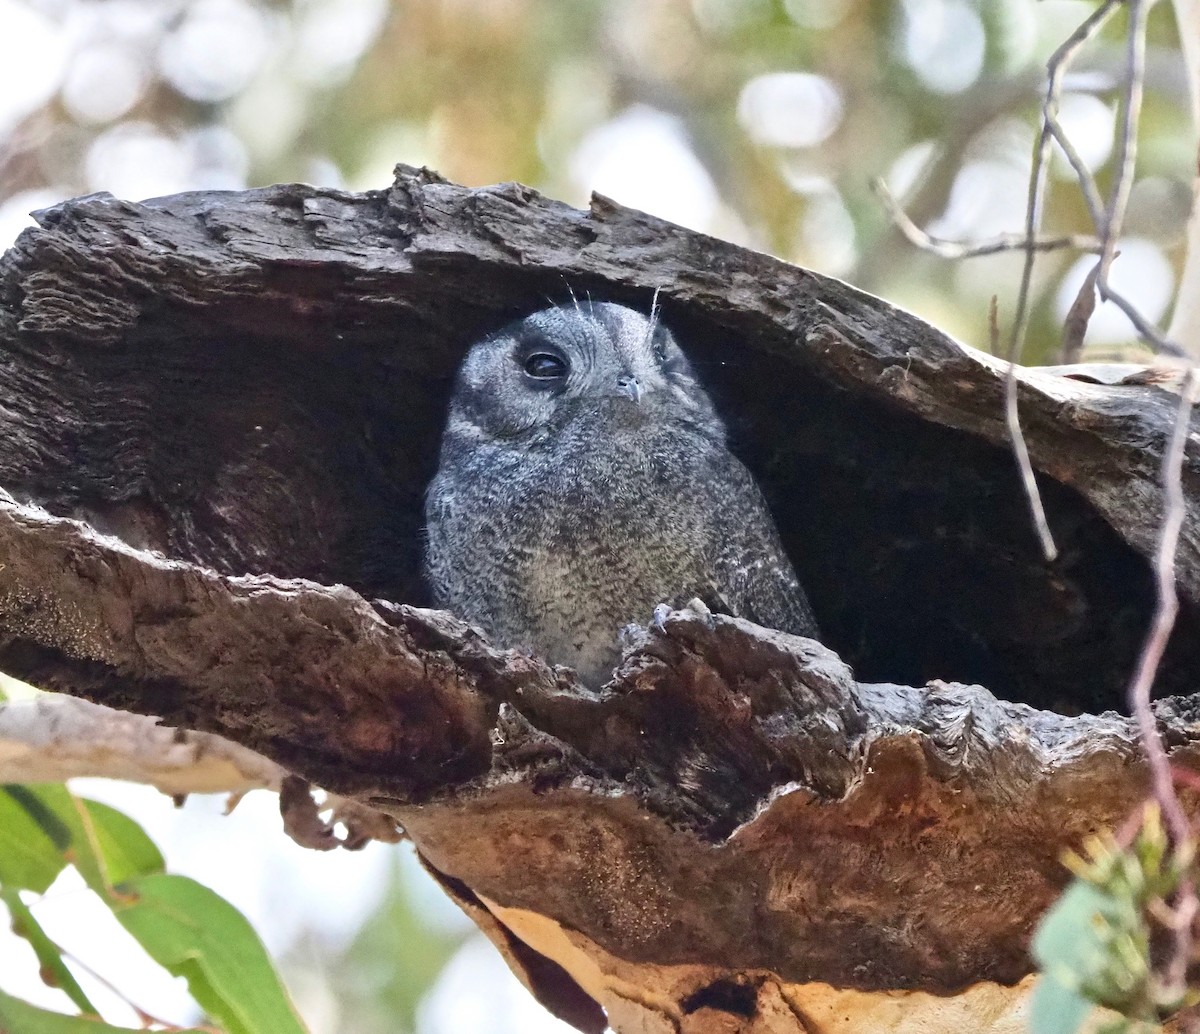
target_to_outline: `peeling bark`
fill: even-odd
[[[259,787],[277,791],[286,773],[269,760],[227,740],[207,734],[162,727],[154,718],[103,707],[82,699],[55,695],[40,695],[35,699],[0,704],[0,783],[33,782],[59,782],[78,777],[103,777],[147,784],[166,794],[179,797],[194,793],[222,793],[237,797]]]
[[[360,195],[296,186],[172,197],[135,205],[97,195],[55,207],[0,262],[0,648],[0,668],[37,684],[231,739],[316,784],[394,816],[450,892],[493,938],[536,994],[585,1031],[608,1019],[621,1030],[723,1031],[963,1029],[1011,1030],[1027,985],[1029,932],[1065,881],[1059,851],[1124,816],[1145,788],[1134,725],[1116,712],[1152,607],[1151,552],[1162,511],[1157,469],[1176,407],[1160,385],[1095,383],[1021,370],[1021,412],[1061,560],[1041,561],[1004,436],[1002,365],[849,286],[598,200],[580,213],[513,184],[471,191],[404,168],[392,190]],[[475,336],[570,290],[642,306],[659,289],[666,319],[696,362],[733,430],[735,448],[760,479],[826,636],[824,646],[702,610],[677,611],[632,644],[611,684],[591,688],[535,657],[496,649],[454,616],[430,610],[418,576],[421,494],[433,469],[451,374]],[[1177,762],[1197,766],[1200,656],[1200,454],[1190,445],[1183,475],[1189,508],[1178,559],[1183,612],[1162,671],[1158,715]]]

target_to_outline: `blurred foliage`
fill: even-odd
[[[0,899],[9,915],[13,933],[27,941],[36,955],[44,984],[62,990],[84,1020],[64,1017],[0,992],[0,1029],[11,1034],[127,1030],[92,1021],[99,1015],[76,978],[71,963],[79,964],[43,929],[34,915],[38,903],[66,869],[73,868],[91,891],[157,963],[175,976],[185,977],[191,994],[226,1034],[304,1034],[305,1030],[263,946],[246,919],[224,899],[191,878],[165,873],[162,854],[134,820],[102,803],[75,796],[62,785],[0,785]],[[137,997],[137,988],[123,988],[117,991]]]
[[[418,1030],[417,1007],[440,972],[468,935],[462,924],[447,930],[431,922],[428,896],[415,889],[411,881],[404,880],[399,866],[392,867],[386,890],[374,911],[349,944],[337,952],[309,937],[296,946],[281,963],[291,985],[310,995],[321,989],[333,998],[324,1004],[324,1011],[334,1013],[324,1027],[350,1034],[411,1034]],[[322,1011],[314,1003],[314,1012]]]
[[[1092,838],[1085,847],[1087,858],[1072,853],[1065,860],[1077,877],[1042,920],[1032,943],[1032,953],[1042,972],[1030,1006],[1030,1034],[1075,1034],[1099,1004],[1120,1014],[1100,1026],[1101,1034],[1140,1034],[1157,1030],[1159,1021],[1184,1005],[1200,1002],[1200,992],[1183,984],[1183,970],[1170,977],[1162,943],[1170,929],[1171,904],[1183,893],[1194,895],[1194,843],[1171,846],[1156,803],[1147,803],[1128,845],[1119,845],[1111,835]],[[1154,950],[1155,932],[1159,934],[1158,951]]]
[[[0,120],[0,200],[28,207],[102,188],[123,195],[301,180],[360,189],[387,186],[394,162],[429,165],[470,186],[515,178],[578,205],[593,186],[624,201],[845,279],[911,308],[972,343],[985,344],[987,299],[999,294],[1002,320],[1011,311],[1020,261],[1013,254],[954,263],[918,252],[891,228],[868,182],[885,175],[919,223],[955,238],[1019,229],[1045,58],[1095,5],[1071,0],[444,0],[0,0],[0,20],[21,9],[28,43],[56,40],[60,69],[18,119]],[[1139,173],[1129,224],[1156,252],[1144,271],[1159,287],[1142,293],[1147,316],[1162,320],[1169,298],[1161,283],[1177,272],[1195,154],[1171,5],[1158,4],[1152,14],[1146,108]],[[1122,17],[1083,58],[1068,85],[1085,151],[1094,152],[1102,190],[1111,172],[1102,137],[1111,120],[1123,58]],[[1060,281],[1078,256],[1059,254],[1040,261],[1028,361],[1050,358],[1059,341]],[[1050,188],[1047,231],[1086,231],[1086,212],[1073,182],[1058,176]],[[36,60],[53,68],[46,44]]]

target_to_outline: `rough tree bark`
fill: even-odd
[[[1041,561],[1004,437],[1002,365],[850,286],[597,200],[581,213],[512,184],[472,191],[402,167],[391,190],[356,195],[299,186],[178,196],[134,205],[98,195],[48,209],[0,263],[0,669],[52,689],[231,739],[322,787],[393,815],[447,891],[477,920],[538,997],[583,1030],[698,1032],[1019,1030],[1031,966],[1026,950],[1033,924],[1065,883],[1060,850],[1123,818],[1145,789],[1134,726],[1117,709],[1153,606],[1149,555],[1161,516],[1158,463],[1176,411],[1171,394],[1152,384],[1101,384],[1021,370],[1021,411],[1061,559]],[[824,646],[702,610],[680,610],[632,644],[612,683],[590,688],[532,656],[498,650],[453,616],[427,609],[418,574],[421,492],[432,471],[451,373],[479,333],[570,291],[646,306],[657,289],[667,318],[705,376],[734,430],[734,446],[759,477],[822,624]],[[1159,680],[1158,716],[1178,764],[1197,764],[1200,660],[1200,453],[1190,441],[1183,475],[1189,509],[1177,563],[1183,610]]]

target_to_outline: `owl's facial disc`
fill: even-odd
[[[543,309],[507,327],[476,345],[463,365],[451,415],[451,424],[467,435],[507,439],[558,434],[577,421],[615,421],[614,426],[640,426],[648,421],[663,425],[684,423],[713,437],[724,437],[722,426],[684,356],[665,327],[640,312],[609,302]]]

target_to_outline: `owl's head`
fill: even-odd
[[[451,430],[491,438],[518,438],[551,435],[581,419],[627,425],[678,423],[721,440],[725,432],[708,396],[670,332],[657,318],[617,304],[585,302],[541,310],[503,328],[473,346],[460,369],[451,409]]]

